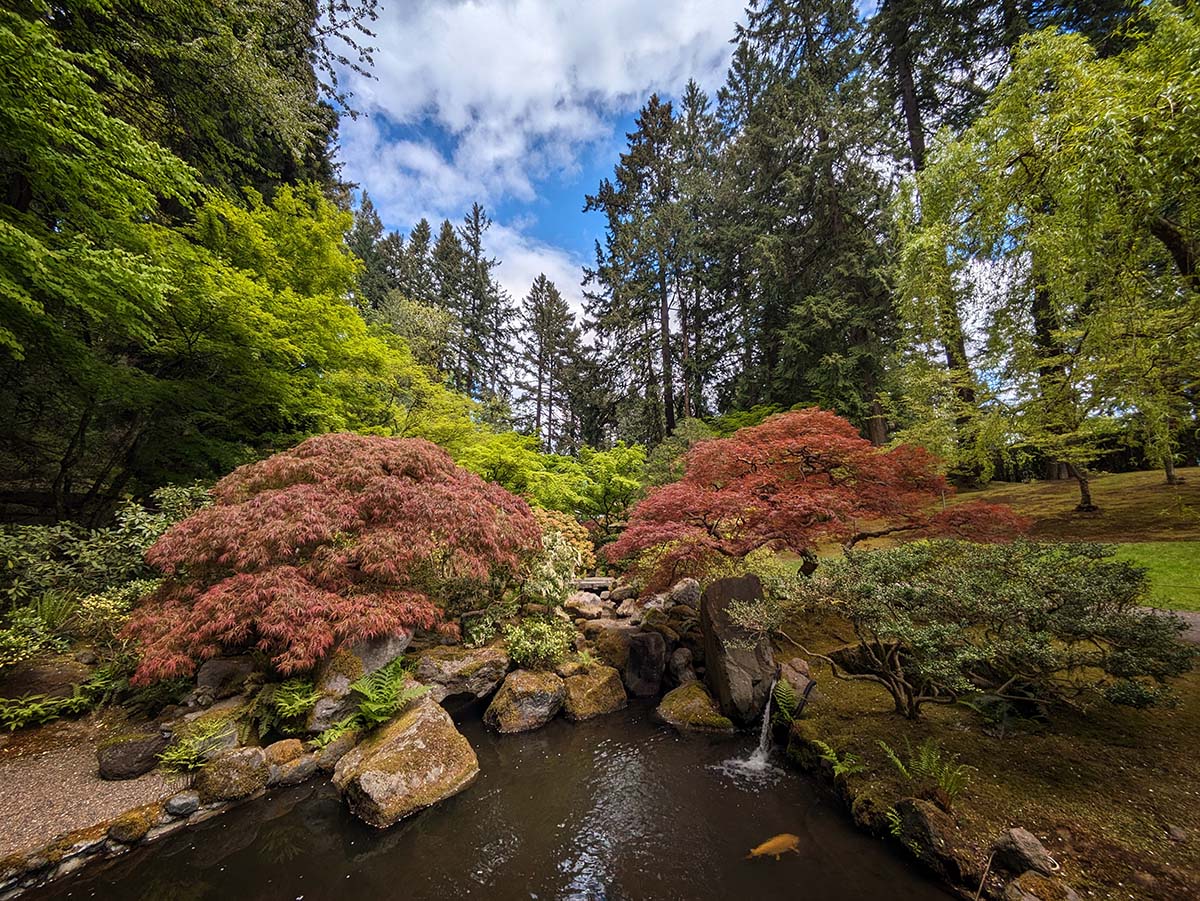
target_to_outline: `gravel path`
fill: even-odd
[[[1200,644],[1200,612],[1190,611],[1172,611],[1178,616],[1184,620],[1188,626],[1187,630],[1183,634],[1183,639],[1192,643]]]
[[[104,822],[129,809],[169,796],[183,786],[154,772],[134,780],[109,782],[99,779],[94,747],[107,730],[103,722],[90,719],[57,723],[31,733],[6,737],[0,750],[0,859],[14,852],[29,852],[45,846],[58,836]]]

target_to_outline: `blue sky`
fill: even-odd
[[[367,114],[341,124],[341,155],[345,176],[368,190],[388,227],[405,232],[422,216],[458,222],[475,199],[485,205],[495,221],[489,240],[490,252],[502,260],[499,279],[514,297],[524,296],[533,277],[543,270],[578,307],[581,266],[592,262],[592,243],[603,232],[600,215],[581,213],[584,199],[612,169],[637,111],[653,91],[672,97],[693,76],[712,93],[723,81],[735,24],[742,16],[743,0],[386,0],[377,24],[374,79],[349,76],[356,107]]]

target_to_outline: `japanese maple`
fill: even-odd
[[[143,657],[134,679],[140,684],[193,672],[198,662],[217,655],[248,650],[262,652],[282,674],[310,669],[339,642],[367,639],[437,624],[455,606],[513,580],[540,545],[540,530],[525,500],[455,465],[447,453],[423,439],[398,439],[341,433],[310,438],[290,450],[237,469],[214,487],[215,504],[174,526],[147,552],[147,560],[165,574],[165,582],[134,613],[126,633],[141,642]]]
[[[699,575],[721,558],[742,558],[758,548],[788,550],[811,558],[818,543],[833,541],[852,543],[865,537],[904,531],[987,540],[1015,534],[1026,524],[1007,507],[984,504],[963,504],[933,513],[934,502],[952,493],[933,456],[920,447],[904,445],[885,450],[872,446],[848,421],[828,411],[813,408],[774,416],[758,426],[743,428],[730,437],[700,441],[686,454],[683,478],[653,491],[637,505],[622,536],[606,550],[611,561],[635,558],[647,551],[656,550],[647,580],[657,588],[682,575]]]

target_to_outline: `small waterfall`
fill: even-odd
[[[769,691],[760,729],[759,742],[757,747],[747,762],[754,765],[765,765],[769,757],[771,748],[771,708],[774,690],[777,680],[773,680]]]

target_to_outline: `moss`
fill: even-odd
[[[619,674],[614,668],[603,666],[596,666],[587,671],[582,671],[565,679],[564,712],[568,719],[577,722],[624,708],[627,702],[626,694]]]
[[[352,683],[364,675],[363,663],[360,657],[347,648],[342,647],[336,650],[327,660],[322,671],[322,681],[326,680],[331,676],[343,676]]]
[[[701,683],[697,681],[691,681],[683,684],[667,694],[655,710],[656,716],[665,723],[683,731],[724,734],[731,734],[735,730],[731,720],[721,714],[715,702]]]
[[[130,810],[111,821],[108,826],[107,833],[114,840],[127,844],[131,844],[144,838],[150,828],[154,826],[163,814],[163,806],[156,802]]]

